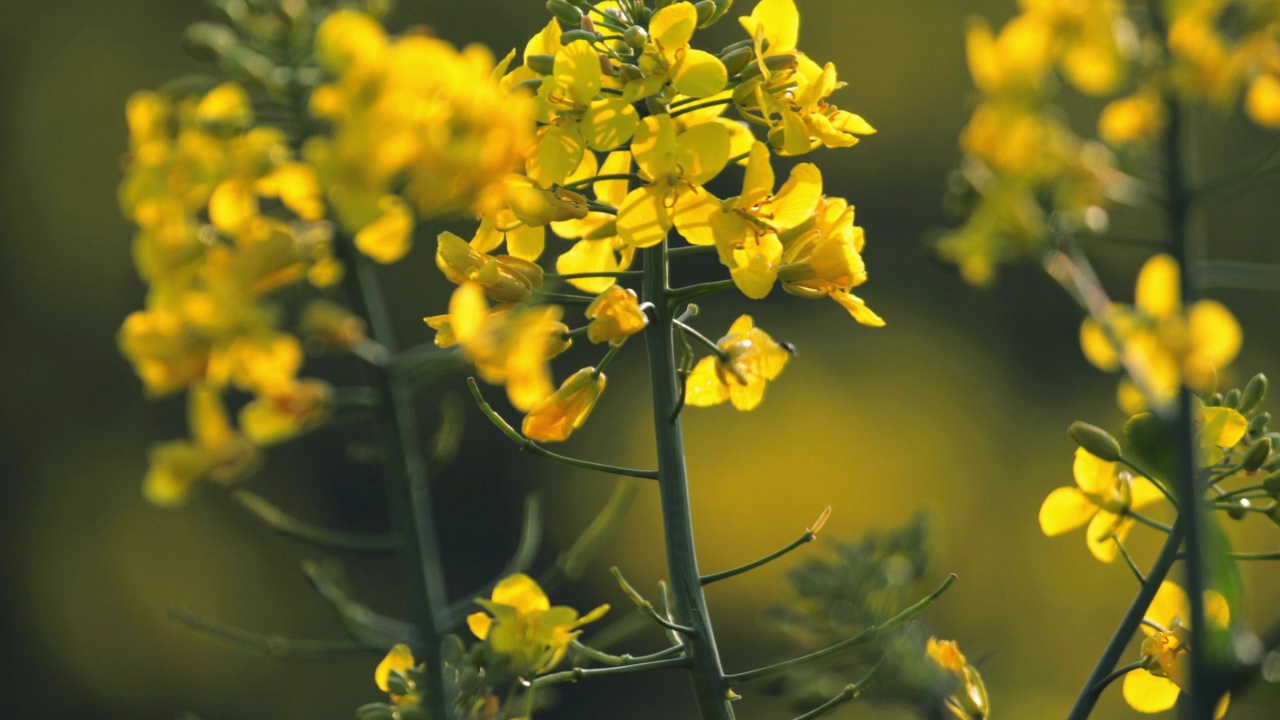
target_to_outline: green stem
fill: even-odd
[[[670,117],[674,118],[686,113],[733,103],[733,97],[707,101],[699,104],[684,106],[677,110],[670,112]]]
[[[1093,688],[1096,692],[1102,692],[1108,685],[1132,671],[1143,668],[1145,664],[1143,661],[1137,661],[1120,667],[1100,680],[1097,685]]]
[[[812,530],[806,530],[801,536],[786,546],[770,554],[756,560],[735,568],[708,575],[702,577],[701,582],[705,585],[732,577],[764,565],[814,540],[816,536]]]
[[[1116,629],[1086,682],[1066,720],[1083,720],[1091,715],[1104,687],[1100,685],[1110,674],[1116,666],[1137,629],[1143,622],[1144,616],[1161,584],[1177,559],[1184,534],[1183,521],[1180,517],[1146,576],[1143,584]]]
[[[1172,527],[1144,515],[1128,509],[1124,514],[1140,523],[1167,534],[1172,531]]]
[[[383,649],[351,641],[313,640],[292,639],[277,635],[262,634],[198,617],[183,609],[175,608],[168,611],[169,618],[198,633],[223,642],[228,645],[274,658],[296,660],[329,660],[349,657],[353,654],[376,652]]]
[[[956,574],[950,574],[939,587],[927,596],[878,626],[872,626],[849,638],[809,654],[757,669],[727,676],[729,683],[735,685],[754,680],[773,676],[833,655],[851,647],[872,642],[911,619],[928,607],[947,591],[957,578]]]
[[[544,675],[532,681],[529,685],[530,690],[568,682],[573,682],[594,677],[626,674],[685,667],[690,664],[687,658],[682,657],[657,660],[650,662],[599,668],[577,668],[566,671]]]
[[[694,339],[707,348],[719,358],[721,362],[728,363],[730,359],[728,352],[722,348],[715,342],[711,340],[692,327],[679,320],[673,320],[674,326],[685,335]]]
[[[668,259],[673,258],[682,257],[687,255],[702,254],[708,253],[716,251],[715,245],[691,245],[668,249]]]
[[[474,378],[468,378],[468,384],[474,398],[484,415],[510,439],[518,445],[522,451],[571,466],[612,474],[649,479],[657,479],[658,471],[642,470],[614,466],[565,456],[545,449],[516,430],[491,407],[483,397]]]
[[[673,305],[677,305],[692,301],[702,297],[734,289],[736,285],[732,279],[697,284],[668,291],[668,299]],[[662,298],[650,299],[655,303],[662,302]]]
[[[632,173],[615,173],[598,175],[562,185],[561,188],[572,190],[602,181],[619,180],[643,180],[638,174]]]
[[[398,546],[396,537],[389,535],[335,531],[324,529],[300,521],[288,515],[264,498],[246,490],[238,490],[231,493],[231,498],[253,516],[279,534],[332,550],[359,552],[394,552]]]
[[[668,569],[673,591],[673,607],[677,620],[692,627],[692,635],[684,639],[689,652],[691,678],[701,715],[704,720],[731,720],[733,716],[729,703],[728,687],[716,644],[697,565],[680,417],[674,413],[678,399],[672,306],[668,299],[666,239],[661,244],[645,250],[642,300],[654,304],[654,319],[646,334],[659,473],[659,488]]]
[[[821,705],[799,716],[793,720],[813,720],[829,712],[838,706],[854,699],[869,685],[883,665],[882,659],[860,680],[856,683],[847,685],[841,692]]]
[[[611,346],[606,354],[596,366],[593,372],[593,377],[599,377],[622,349],[625,344],[625,340],[615,345]]]
[[[616,278],[637,277],[643,274],[639,271],[603,271],[599,272],[565,273],[548,273],[544,275],[545,278],[566,280],[571,279],[610,278]]]
[[[447,606],[447,593],[426,464],[409,388],[404,377],[388,368],[371,368],[382,406],[378,416],[378,431],[384,450],[384,468],[386,489],[393,528],[400,538],[398,553],[409,615],[422,640],[415,653],[432,671],[426,674],[425,701],[432,717],[448,718],[438,616]],[[347,282],[354,308],[368,325],[372,339],[393,352],[395,347],[391,320],[372,261],[357,250],[348,238],[338,244],[348,268]]]

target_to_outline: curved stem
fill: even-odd
[[[844,703],[855,699],[872,681],[884,663],[882,658],[860,681],[848,685],[838,694],[821,705],[798,717],[793,720],[814,720]]]
[[[672,604],[678,621],[689,626],[693,632],[685,641],[689,654],[691,677],[701,716],[706,720],[731,720],[733,715],[728,703],[728,688],[715,640],[697,565],[680,417],[674,413],[678,398],[672,305],[668,300],[666,245],[667,240],[645,251],[642,301],[654,303],[653,325],[645,332],[649,363],[659,474],[658,478],[668,570],[673,590]]]
[[[816,536],[812,530],[806,530],[801,536],[784,547],[770,554],[738,567],[704,576],[700,579],[703,585],[708,584],[729,578],[764,565],[814,540]]]
[[[237,648],[275,658],[295,660],[330,660],[348,657],[352,654],[378,652],[381,648],[347,640],[299,640],[271,634],[262,634],[198,617],[181,608],[174,608],[167,611],[170,619],[200,634]]]
[[[301,521],[288,515],[264,498],[246,490],[235,490],[230,497],[253,516],[279,534],[332,550],[359,552],[394,552],[398,547],[398,541],[393,535],[336,531],[324,529]]]
[[[1102,679],[1092,689],[1099,693],[1103,690],[1110,684],[1121,677],[1132,671],[1143,668],[1145,663],[1142,661],[1137,661],[1120,667]]]

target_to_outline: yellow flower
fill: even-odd
[[[815,223],[797,237],[787,239],[778,274],[787,292],[803,297],[830,297],[847,310],[858,323],[874,327],[884,326],[885,321],[868,308],[861,299],[850,293],[851,289],[865,282],[867,275],[861,253],[865,240],[863,229],[854,224],[854,209],[842,198],[823,198],[814,212]]]
[[[565,606],[551,606],[546,595],[533,579],[524,574],[515,574],[504,579],[497,584],[489,600],[476,600],[487,612],[477,612],[467,617],[468,625],[477,638],[487,642],[492,649],[508,658],[517,672],[538,674],[550,670],[563,658],[570,642],[580,634],[578,628],[603,616],[610,607],[603,604],[581,618],[573,608]]]
[[[303,310],[300,325],[300,330],[310,343],[318,344],[324,347],[344,349],[349,348],[367,339],[365,323],[357,316],[344,306],[325,300],[314,300],[307,304]]]
[[[303,379],[292,383],[287,387],[262,394],[244,406],[239,413],[239,422],[244,435],[256,445],[263,446],[280,443],[317,427],[327,419],[332,409],[332,388],[321,380]]]
[[[1274,129],[1280,129],[1280,75],[1272,74],[1262,74],[1255,78],[1250,84],[1245,101],[1245,111],[1249,118],[1259,125]]]
[[[701,222],[719,202],[700,186],[719,174],[727,162],[730,144],[729,133],[723,124],[709,122],[691,127],[677,134],[676,125],[668,115],[645,117],[636,131],[631,150],[640,173],[646,184],[628,193],[619,207],[616,222],[618,236],[626,243],[638,248],[650,247],[661,242],[673,225],[683,233],[694,223]]]
[[[187,501],[197,482],[206,477],[219,482],[229,482],[242,476],[255,462],[257,454],[255,448],[230,426],[218,389],[203,383],[192,386],[188,396],[188,422],[193,439],[165,442],[152,446],[150,453],[150,466],[143,482],[143,495],[155,505],[170,507],[180,505]]]
[[[775,283],[784,248],[778,234],[795,228],[810,219],[822,196],[821,172],[813,164],[803,163],[793,168],[787,182],[774,194],[775,177],[771,167],[767,146],[758,142],[752,145],[740,196],[722,202],[704,205],[705,212],[690,212],[680,229],[686,240],[695,245],[715,244],[721,261],[725,265],[738,288],[750,298],[759,299],[768,295]]]
[[[930,636],[926,646],[926,654],[940,668],[949,675],[955,689],[945,700],[945,708],[957,720],[982,720],[989,716],[989,700],[983,679],[977,669],[970,665],[954,641],[940,641]]]
[[[428,319],[437,323],[443,333],[446,326],[451,337],[462,349],[465,357],[474,364],[481,378],[492,384],[505,384],[512,406],[527,413],[554,391],[548,366],[549,360],[567,349],[572,343],[564,337],[568,329],[560,320],[562,310],[559,306],[514,307],[490,311],[482,287],[474,282],[465,282],[451,296],[448,316]]]
[[[614,215],[601,212],[590,212],[585,217],[551,223],[552,230],[562,238],[579,240],[556,259],[556,271],[561,274],[618,272],[629,268],[635,256],[635,247],[624,242],[618,237]],[[620,207],[629,192],[627,179],[600,180],[591,185],[596,201],[612,207]],[[631,155],[629,151],[618,151],[609,154],[599,168],[599,175],[625,174],[631,171]],[[607,277],[593,278],[574,278],[566,281],[579,289],[591,293],[600,293],[614,284],[614,279]],[[596,175],[594,168],[587,177]]]
[[[1185,679],[1188,652],[1190,607],[1186,592],[1173,582],[1165,581],[1161,585],[1146,613],[1142,630],[1147,636],[1140,646],[1144,667],[1128,672],[1124,677],[1122,693],[1127,703],[1135,710],[1145,713],[1162,712],[1174,707]],[[1208,622],[1224,630],[1230,624],[1230,610],[1226,599],[1217,591],[1205,590],[1205,614]],[[1217,707],[1215,718],[1224,717],[1229,701],[1229,696],[1223,696]]]
[[[544,442],[562,442],[585,422],[605,388],[606,378],[603,373],[597,373],[594,368],[584,368],[571,375],[557,390],[537,404],[526,416],[522,425],[523,434],[533,440]]]
[[[439,268],[450,281],[459,284],[473,282],[484,288],[486,295],[499,302],[520,302],[528,299],[534,290],[542,285],[544,271],[535,263],[512,256],[488,256],[452,233],[444,232],[439,235],[436,262]]]
[[[614,284],[598,295],[586,309],[585,314],[591,321],[588,327],[588,339],[593,343],[609,342],[611,346],[621,345],[627,337],[643,330],[648,324],[648,317],[640,307],[637,295],[634,291]]]
[[[691,2],[675,2],[654,12],[648,25],[648,38],[637,64],[643,76],[627,84],[627,96],[633,99],[640,99],[659,93],[668,82],[679,95],[696,98],[706,98],[721,92],[727,83],[728,73],[720,59],[711,53],[688,47],[698,23],[697,10]]]
[[[1082,448],[1077,448],[1073,468],[1076,486],[1056,488],[1044,501],[1039,513],[1040,526],[1046,536],[1056,536],[1087,524],[1086,541],[1091,554],[1103,562],[1113,562],[1118,552],[1118,546],[1124,539],[1134,521],[1127,513],[1151,503],[1163,496],[1147,478],[1132,476],[1128,471],[1118,469],[1117,463],[1102,460]]]
[[[1099,136],[1108,143],[1115,146],[1152,142],[1161,130],[1165,120],[1163,102],[1156,91],[1148,89],[1129,96],[1112,101],[1101,112],[1098,122]]]
[[[761,402],[767,383],[777,378],[791,357],[792,350],[776,342],[764,331],[754,326],[752,318],[743,314],[731,326],[727,335],[716,343],[724,356],[709,356],[700,360],[689,375],[686,385],[686,403],[693,406],[704,407],[716,405],[729,400],[737,410],[746,411],[753,409]]]
[[[1104,319],[1122,346],[1119,353],[1101,326],[1090,317],[1081,326],[1081,344],[1086,359],[1100,369],[1110,372],[1120,368],[1121,362],[1140,373],[1156,402],[1162,405],[1172,401],[1183,382],[1195,390],[1209,389],[1216,384],[1218,369],[1227,365],[1236,357],[1243,342],[1240,324],[1225,306],[1215,300],[1200,300],[1184,311],[1181,300],[1178,263],[1169,255],[1157,255],[1150,259],[1139,272],[1133,307],[1114,304]]]
[[[390,693],[393,704],[397,706],[413,706],[419,704],[419,697],[415,691],[415,683],[408,676],[409,671],[419,668],[409,647],[403,644],[395,644],[376,668],[374,676],[377,687],[384,692]],[[394,693],[391,684],[393,677],[397,677],[400,682],[408,692],[401,694]]]

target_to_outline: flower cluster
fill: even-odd
[[[517,675],[539,674],[549,670],[559,663],[567,651],[570,642],[580,634],[578,628],[603,616],[610,608],[604,604],[581,617],[575,609],[567,606],[551,606],[547,596],[533,579],[521,573],[503,578],[494,589],[490,599],[476,601],[488,612],[477,612],[467,617],[467,624],[476,637],[485,642],[497,653],[507,658]]]
[[[1280,128],[1280,12],[1273,3],[1250,0],[1193,0],[1162,4],[1169,15],[1168,32],[1142,31],[1121,0],[1021,0],[1021,12],[996,32],[983,20],[972,20],[967,37],[969,69],[981,99],[960,139],[965,158],[954,189],[966,207],[966,224],[940,239],[937,250],[972,284],[988,284],[1000,263],[1030,255],[1043,248],[1055,229],[1100,232],[1107,230],[1107,205],[1113,203],[1140,204],[1148,199],[1140,185],[1122,171],[1128,159],[1139,161],[1165,126],[1169,101],[1205,102],[1228,107],[1237,102],[1242,85],[1248,85],[1243,109],[1257,124]],[[1086,96],[1110,99],[1098,115],[1096,132],[1100,141],[1090,140],[1070,128],[1055,96],[1063,83]]]
[[[1157,713],[1173,708],[1186,682],[1189,642],[1189,600],[1184,590],[1173,582],[1165,581],[1160,586],[1146,613],[1141,627],[1145,637],[1140,647],[1143,666],[1125,674],[1122,689],[1124,698],[1129,705],[1140,712]],[[1206,590],[1205,595],[1205,612],[1207,620],[1217,628],[1226,629],[1230,623],[1230,609],[1225,597],[1213,590]],[[1215,718],[1223,718],[1229,703],[1229,696],[1224,696],[1216,709]]]
[[[876,327],[885,324],[852,290],[866,281],[863,229],[854,224],[854,209],[846,200],[824,195],[821,173],[812,163],[797,164],[777,187],[772,158],[806,153],[820,147],[848,147],[873,130],[861,117],[830,104],[830,95],[842,85],[832,64],[820,65],[796,49],[800,17],[793,0],[762,0],[741,23],[748,37],[715,54],[692,46],[696,31],[718,21],[731,3],[660,2],[655,9],[640,3],[552,2],[553,19],[526,44],[520,63],[502,64],[501,86],[530,98],[537,136],[523,158],[523,171],[507,176],[499,201],[476,209],[480,225],[469,240],[445,232],[438,237],[437,266],[458,287],[447,314],[427,318],[441,347],[458,345],[486,381],[505,384],[513,406],[528,413],[523,430],[531,439],[561,441],[584,422],[604,387],[603,364],[574,373],[556,392],[548,362],[567,347],[575,332],[559,325],[566,313],[552,302],[569,300],[545,287],[555,276],[586,295],[571,300],[589,302],[587,338],[615,349],[650,322],[636,293],[620,284],[641,251],[658,246],[714,251],[737,289],[752,299],[765,298],[778,283],[788,292],[806,298],[830,297],[860,323]],[[737,325],[687,381],[690,405],[708,405],[732,398],[736,407],[749,410],[786,362],[787,353],[758,329],[739,331]],[[715,197],[706,185],[735,163],[745,168],[740,195]]]
[[[134,240],[134,263],[149,287],[145,308],[127,316],[119,333],[119,344],[152,395],[165,395],[189,388],[189,417],[194,440],[163,443],[153,448],[144,488],[148,499],[163,505],[180,504],[201,477],[228,482],[250,467],[255,447],[279,442],[314,426],[326,416],[332,391],[323,381],[297,377],[304,357],[300,340],[282,328],[272,295],[296,285],[329,288],[343,273],[333,254],[316,172],[295,158],[282,131],[256,125],[247,90],[229,81],[196,96],[177,96],[147,91],[133,95],[126,108],[131,137],[128,170],[120,190],[121,211],[139,227]],[[232,388],[252,394],[252,400],[240,410],[238,431],[228,420],[221,394]]]

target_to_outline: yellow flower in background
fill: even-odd
[[[603,604],[580,618],[576,609],[566,606],[551,606],[547,596],[533,579],[523,574],[516,574],[499,581],[489,600],[476,600],[487,612],[478,612],[468,616],[467,622],[475,637],[487,642],[494,651],[508,657],[518,673],[540,674],[553,668],[563,658],[570,642],[580,634],[578,628],[603,616],[610,608]]]
[[[1190,635],[1190,603],[1185,591],[1173,582],[1165,581],[1161,585],[1144,616],[1145,622],[1141,627],[1146,636],[1141,646],[1143,667],[1129,672],[1124,676],[1122,692],[1127,703],[1135,710],[1145,713],[1158,713],[1172,708],[1176,703],[1186,678]],[[1224,596],[1214,590],[1205,590],[1205,611],[1207,622],[1222,630],[1230,625],[1230,608]],[[1223,718],[1229,703],[1229,696],[1224,696],[1216,707],[1215,718]]]
[[[443,333],[446,326],[451,339],[462,348],[465,359],[474,364],[480,377],[489,383],[505,385],[512,406],[527,413],[554,391],[549,364],[552,358],[568,349],[572,342],[565,337],[568,329],[560,320],[562,309],[555,305],[529,307],[517,306],[490,312],[483,287],[474,282],[464,282],[451,296],[448,317],[429,318],[428,322],[434,321]]]
[[[239,413],[239,424],[246,438],[258,446],[277,444],[302,434],[317,427],[327,420],[332,410],[332,389],[325,381],[310,379],[301,379],[285,387],[262,394],[244,406]]]
[[[470,282],[478,284],[489,297],[499,302],[521,302],[529,298],[534,290],[541,287],[543,280],[543,271],[538,264],[512,256],[488,256],[452,233],[443,231],[438,237],[436,264],[448,280],[459,285]]]
[[[742,315],[731,326],[727,335],[718,341],[717,345],[724,354],[723,358],[714,355],[703,358],[697,363],[687,379],[685,401],[691,406],[706,407],[730,401],[736,409],[743,411],[754,409],[762,400],[767,384],[780,374],[790,359],[793,351],[773,340],[767,333],[756,327],[750,315]]]
[[[983,679],[977,669],[970,665],[954,641],[942,641],[930,636],[926,646],[926,654],[934,663],[950,677],[955,689],[945,700],[945,708],[955,720],[983,720],[989,716],[989,700]]]
[[[609,342],[611,346],[619,346],[628,337],[643,330],[648,324],[648,316],[640,307],[638,297],[634,291],[614,284],[596,297],[587,308],[584,315],[591,320],[588,326],[588,339],[593,343]]]
[[[1161,498],[1163,494],[1146,478],[1133,476],[1126,470],[1119,469],[1117,463],[1102,460],[1082,448],[1077,448],[1073,468],[1076,487],[1057,488],[1044,500],[1039,513],[1040,527],[1046,536],[1056,536],[1088,524],[1086,535],[1087,546],[1094,557],[1104,562],[1112,562],[1118,554],[1118,545],[1123,542],[1134,521],[1127,513],[1145,506]]]
[[[414,706],[419,704],[420,698],[414,690],[414,684],[407,676],[408,671],[418,668],[411,650],[406,644],[395,644],[376,668],[374,675],[375,683],[381,691],[389,693],[393,704],[397,706]],[[393,677],[398,677],[408,692],[403,694],[394,693],[391,683]]]
[[[1101,139],[1113,146],[1119,146],[1135,144],[1148,144],[1154,141],[1162,130],[1165,120],[1165,112],[1164,101],[1154,89],[1147,88],[1129,96],[1113,100],[1102,110],[1098,120],[1098,132]]]
[[[199,480],[208,478],[218,482],[230,482],[244,475],[253,465],[257,456],[254,446],[232,428],[218,390],[210,385],[201,383],[191,387],[188,396],[188,424],[193,439],[163,442],[153,446],[150,452],[150,466],[144,479],[143,493],[147,500],[158,506],[171,507],[185,504]]]
[[[562,442],[584,423],[606,386],[606,376],[592,368],[583,368],[567,378],[557,390],[537,404],[526,416],[522,425],[523,434],[533,440],[543,442]]]
[[[1275,74],[1262,74],[1255,78],[1250,84],[1246,95],[1244,108],[1247,115],[1254,122],[1261,126],[1273,129],[1280,129],[1280,70]]]
[[[1183,381],[1194,390],[1205,390],[1216,386],[1219,370],[1234,361],[1242,344],[1242,330],[1234,315],[1221,302],[1206,299],[1198,301],[1185,311],[1182,305],[1178,263],[1169,255],[1157,255],[1148,260],[1139,273],[1133,307],[1114,303],[1103,320],[1121,346],[1118,351],[1102,325],[1090,317],[1082,323],[1080,335],[1082,349],[1087,360],[1103,371],[1114,372],[1124,365],[1139,372],[1159,406],[1171,403]],[[1122,387],[1122,407],[1131,413],[1141,410],[1136,393]]]

